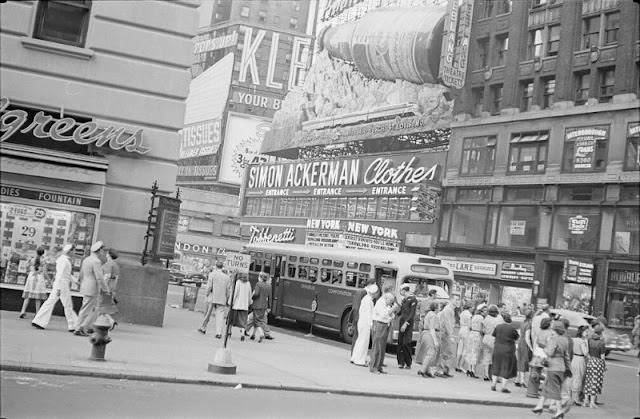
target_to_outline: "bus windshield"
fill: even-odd
[[[409,284],[412,288],[412,292],[419,298],[428,298],[428,291],[432,289],[436,289],[437,293],[436,297],[439,298],[448,299],[450,291],[449,288],[449,284],[444,280],[430,279],[412,276],[406,276],[402,282]]]

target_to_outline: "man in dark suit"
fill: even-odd
[[[412,362],[411,346],[413,329],[413,325],[416,313],[417,303],[417,298],[413,294],[409,285],[406,284],[402,286],[400,294],[404,297],[400,307],[398,340],[397,357],[399,368],[405,368],[410,369]]]

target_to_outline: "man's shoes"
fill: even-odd
[[[249,337],[251,335],[245,331],[244,333],[244,337],[245,336]]]
[[[407,369],[411,369],[411,366],[409,365],[407,365],[403,368]]]
[[[405,367],[405,365],[399,365],[398,368],[400,369],[404,369]]]
[[[380,374],[387,374],[387,372],[385,371],[381,368],[376,371]]]
[[[75,331],[75,329],[68,329],[69,334],[70,333],[74,333]]]
[[[516,387],[521,387],[521,383],[517,382],[515,384]]]
[[[76,330],[74,333],[75,336],[83,336],[85,337],[90,335],[88,334],[82,330]]]
[[[258,340],[258,343],[261,343],[262,342],[264,338],[262,337],[261,336]],[[254,338],[253,336],[252,338]]]
[[[511,391],[509,389],[505,388],[504,388],[500,391],[503,393],[511,393]]]
[[[441,376],[445,378],[453,378],[453,374],[452,376],[449,372],[444,372],[446,373],[442,373]]]
[[[274,338],[270,335],[265,335],[265,339],[268,340],[273,340]]]
[[[251,335],[250,338],[250,340],[255,340],[255,335]]]
[[[30,324],[35,328],[39,329],[40,330],[44,330],[45,328],[33,322]]]
[[[496,386],[494,385],[492,385],[491,388],[492,391],[496,391]]]
[[[458,372],[463,373],[464,371],[460,368],[455,368],[455,371]]]
[[[221,339],[221,335],[219,334],[218,334],[214,336],[216,337],[214,338]]]
[[[240,340],[243,341],[245,341],[245,335],[242,335]]]
[[[427,372],[418,371],[417,374],[423,377],[424,378],[434,378],[434,377],[431,373],[427,371]]]
[[[196,330],[202,334],[206,334],[206,330],[203,329],[203,328],[199,328]]]
[[[21,313],[19,316],[20,319],[24,319],[26,317],[26,313]]]
[[[488,377],[484,377],[484,379],[482,380],[486,381],[490,381],[492,380]]]

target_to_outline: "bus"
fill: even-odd
[[[437,300],[443,302],[448,300],[454,281],[453,273],[438,258],[413,253],[360,250],[276,243],[246,244],[243,249],[251,254],[249,277],[254,284],[260,272],[266,272],[272,279],[273,297],[271,315],[277,318],[286,318],[310,323],[313,317],[312,304],[315,298],[317,302],[314,325],[339,331],[344,342],[351,343],[354,325],[350,323],[353,296],[358,288],[363,288],[370,278],[374,278],[382,291],[390,290],[398,297],[402,285],[408,282],[419,301],[425,299],[429,290],[437,290]],[[397,319],[389,336],[392,343],[397,340]],[[414,329],[414,341],[418,337]]]

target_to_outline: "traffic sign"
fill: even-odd
[[[251,256],[248,254],[227,251],[225,260],[224,265],[228,273],[235,272],[248,274],[249,270],[249,266],[251,261]]]

